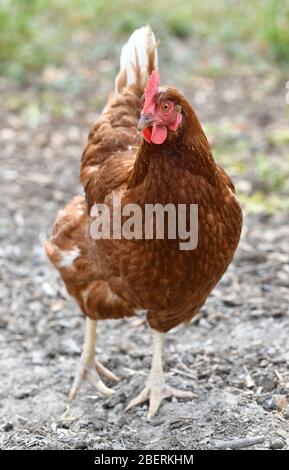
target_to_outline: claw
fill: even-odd
[[[135,398],[130,401],[128,405],[125,409],[125,411],[127,411],[132,408],[148,400],[149,398],[149,387],[146,386]]]
[[[149,408],[147,418],[150,419],[154,417],[158,410],[161,404],[162,400],[168,398],[173,397],[188,399],[196,398],[196,395],[189,391],[180,390],[172,387],[164,383],[160,385],[160,384],[153,384],[149,378],[148,383],[145,387],[139,394],[136,398],[132,399],[128,405],[125,410],[126,411],[148,400],[149,400]]]
[[[103,376],[107,378],[109,380],[118,383],[120,380],[115,374],[110,371],[97,360],[95,360],[95,367],[98,373]]]
[[[85,377],[90,384],[97,390],[101,393],[107,396],[113,395],[114,391],[114,390],[106,386],[100,378],[98,374],[95,370],[91,369],[89,369],[86,373]]]

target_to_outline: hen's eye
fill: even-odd
[[[162,106],[162,111],[167,112],[169,109],[169,105],[166,103],[165,102]]]

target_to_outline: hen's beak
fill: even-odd
[[[154,124],[154,119],[151,113],[147,115],[141,115],[141,116],[138,122],[137,127],[139,131],[140,131]]]

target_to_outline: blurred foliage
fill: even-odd
[[[4,108],[8,111],[20,113],[30,129],[35,129],[45,121],[46,116],[70,118],[74,115],[74,97],[86,87],[86,75],[79,73],[71,74],[71,51],[75,52],[72,59],[82,63],[98,63],[104,92],[106,81],[110,83],[115,72],[104,63],[118,54],[120,46],[133,30],[147,23],[151,25],[161,40],[170,37],[177,37],[186,46],[179,48],[180,41],[173,41],[182,58],[175,54],[173,58],[169,48],[162,49],[162,59],[176,67],[179,62],[178,83],[182,86],[191,88],[192,76],[196,68],[198,50],[194,49],[193,44],[203,44],[210,52],[210,60],[201,62],[199,73],[214,81],[230,75],[231,71],[217,54],[211,52],[220,50],[232,58],[237,65],[245,64],[246,69],[260,78],[261,93],[264,97],[273,93],[283,72],[289,63],[289,0],[253,0],[246,2],[231,0],[126,0],[0,0],[0,73],[20,81],[32,73],[41,73],[41,86],[37,92],[37,99],[31,101],[30,94],[13,93],[3,97]],[[255,212],[271,212],[282,209],[289,210],[289,130],[277,121],[269,135],[263,136],[257,146],[250,134],[230,118],[225,121],[220,114],[217,118],[206,124],[208,135],[213,138],[215,158],[236,178],[238,193],[247,210]],[[90,109],[102,108],[106,100],[106,92],[90,96]],[[285,108],[283,117],[289,115],[289,107]],[[245,119],[236,114],[240,122]],[[64,89],[70,96],[63,94]]]
[[[229,122],[220,120],[206,125],[206,134],[216,139],[214,147],[214,154],[217,161],[225,168],[235,181],[238,195],[247,211],[252,212],[272,213],[279,210],[289,210],[289,129],[278,127],[265,137],[262,143],[263,150],[255,150],[255,146],[251,139],[250,133],[240,131],[234,121]]]
[[[66,47],[73,47],[73,35],[82,31],[94,33],[96,29],[111,33],[115,39],[120,35],[127,33],[147,22],[158,31],[159,38],[169,33],[183,39],[192,36],[205,39],[209,42],[222,42],[234,53],[234,41],[253,42],[267,55],[279,60],[289,60],[289,0],[253,0],[249,2],[239,2],[232,0],[202,0],[202,2],[191,0],[118,0],[111,1],[103,0],[0,0],[0,72],[9,73],[17,78],[25,71],[40,69],[47,63],[59,64],[64,60]]]
[[[289,167],[285,168],[280,167],[280,162],[272,160],[268,154],[258,153],[255,158],[255,167],[256,175],[258,180],[263,183],[264,189],[268,191],[272,190],[273,191],[284,192],[289,190],[288,181],[289,183]]]
[[[267,2],[263,2],[265,6],[264,13],[264,37],[274,58],[289,61],[289,0],[267,0]]]

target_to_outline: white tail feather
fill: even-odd
[[[149,25],[146,26],[134,31],[126,44],[122,47],[120,59],[120,71],[116,79],[115,86],[116,92],[120,92],[124,85],[127,86],[133,84],[138,84],[144,88],[147,81],[152,70],[158,67],[157,43],[153,32]]]

